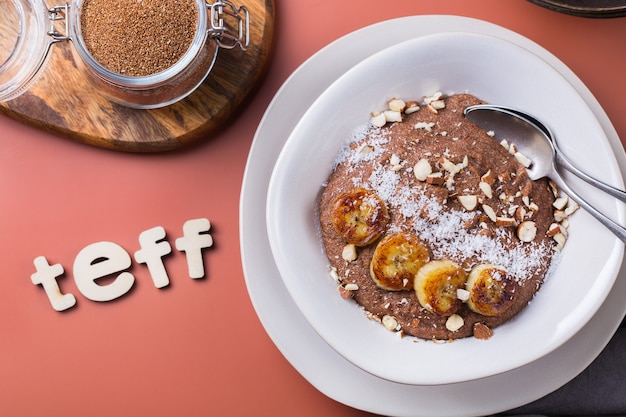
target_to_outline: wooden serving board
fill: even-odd
[[[136,152],[156,152],[177,149],[191,144],[208,137],[232,118],[244,102],[262,76],[271,51],[274,27],[274,0],[234,0],[235,5],[247,7],[250,13],[250,45],[247,51],[220,49],[212,71],[200,87],[188,97],[174,104],[160,109],[146,110],[131,109],[109,101],[90,85],[84,74],[77,67],[73,58],[71,42],[61,42],[54,45],[51,52],[52,56],[40,79],[23,95],[11,101],[0,103],[0,112],[19,121],[79,142],[113,150]]]

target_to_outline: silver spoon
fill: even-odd
[[[527,169],[530,178],[534,180],[547,177],[553,180],[559,188],[618,237],[622,242],[626,243],[626,229],[603,214],[586,201],[566,184],[559,173],[556,165],[558,156],[554,143],[547,135],[548,130],[543,130],[537,127],[535,123],[506,108],[490,105],[480,105],[467,107],[463,113],[468,119],[486,130],[497,131],[499,135],[509,138],[519,151],[533,162]]]
[[[565,155],[559,148],[556,140],[549,128],[535,117],[525,112],[504,106],[487,104],[489,105],[477,105],[466,108],[465,115],[471,120],[479,116],[474,112],[501,112],[509,115],[512,119],[517,118],[527,123],[526,127],[530,130],[534,129],[539,131],[548,140],[552,142],[556,152],[556,163],[574,174],[588,183],[622,201],[626,203],[626,192],[590,176],[575,166]],[[480,115],[484,128],[488,124],[492,126],[488,121],[489,114],[494,117],[493,113]],[[471,113],[475,114],[472,116],[467,116]],[[503,123],[504,119],[499,121]],[[502,123],[498,123],[499,127]],[[514,123],[514,121],[509,122]]]

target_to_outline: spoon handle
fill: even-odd
[[[563,191],[571,198],[575,201],[584,209],[617,236],[622,242],[626,244],[626,229],[602,213],[586,201],[581,196],[568,186],[555,169],[551,178],[559,187]]]
[[[626,202],[626,192],[618,188],[614,187],[588,175],[579,169],[568,160],[557,147],[556,157],[557,163],[583,180],[601,190],[618,199],[623,202]]]

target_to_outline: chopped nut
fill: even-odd
[[[557,185],[551,180],[549,180],[549,185],[555,198],[557,198],[559,195],[559,190]]]
[[[394,331],[399,330],[399,324],[396,318],[390,315],[384,315],[382,318],[382,323],[385,328],[390,331]]]
[[[479,181],[479,187],[484,194],[487,198],[492,198],[493,194],[491,186],[490,187],[489,183],[481,181],[480,183]]]
[[[454,175],[460,171],[460,169],[458,166],[447,159],[446,158],[442,158],[440,162],[443,169],[449,172]]]
[[[519,239],[523,242],[530,242],[534,240],[536,235],[537,230],[535,222],[527,220],[523,222],[518,226],[517,233]]]
[[[432,95],[432,96],[424,98],[424,102],[425,104],[429,104],[433,102],[441,99],[443,95],[442,92],[437,92]]]
[[[552,223],[549,227],[547,232],[545,233],[549,236],[552,237],[559,233],[561,229],[559,224],[557,223]]]
[[[568,198],[566,197],[557,197],[553,203],[553,207],[554,207],[558,210],[562,210],[566,207],[568,202]]]
[[[443,174],[441,172],[438,172],[430,174],[426,177],[426,181],[428,184],[437,185],[442,185],[444,182]]]
[[[454,190],[454,185],[455,183],[453,175],[449,175],[446,180],[446,185],[447,189],[451,191]]]
[[[433,122],[419,122],[414,125],[414,127],[417,129],[423,129],[429,132],[431,132],[433,127],[435,126],[435,123]]]
[[[579,209],[579,205],[575,202],[571,200],[570,199],[568,207],[565,210],[565,212],[566,216],[569,216]]]
[[[503,173],[498,174],[498,180],[502,183],[506,183],[510,181],[511,179],[511,177],[509,173],[505,172]]]
[[[558,251],[562,250],[566,242],[567,238],[564,234],[560,233],[558,233],[553,236],[554,241],[555,239],[556,245],[555,250]]]
[[[398,112],[401,112],[405,110],[406,104],[403,100],[394,98],[388,104],[390,110]]]
[[[555,210],[553,214],[554,219],[558,224],[567,218],[567,215],[564,210]]]
[[[493,185],[495,181],[495,176],[491,170],[488,170],[485,174],[481,176],[481,182],[484,182],[490,185]]]
[[[372,125],[373,125],[377,127],[383,127],[386,123],[387,121],[385,116],[382,112],[377,114],[373,115],[370,121]]]
[[[445,108],[445,104],[444,100],[438,99],[440,100],[435,100],[428,104],[433,108],[436,110],[441,110]]]
[[[514,218],[499,216],[496,219],[496,226],[503,227],[511,227],[516,225],[517,223],[515,219]]]
[[[347,261],[349,262],[353,261],[357,259],[357,255],[356,246],[353,244],[347,244],[343,247],[342,254],[342,258]]]
[[[473,334],[476,339],[482,340],[486,340],[490,339],[493,335],[493,330],[489,328],[489,327],[482,323],[475,323],[473,329]]]
[[[419,110],[420,106],[419,105],[416,101],[410,101],[406,103],[405,111],[404,109],[405,114],[410,114],[415,112]]]
[[[495,212],[491,206],[487,205],[482,205],[482,208],[486,215],[494,222],[498,221],[497,220],[497,217]]]
[[[464,320],[463,319],[460,315],[456,314],[452,314],[446,321],[446,327],[449,331],[454,332],[458,331],[464,324]]]
[[[478,202],[478,200],[477,196],[473,195],[459,195],[457,198],[459,202],[465,209],[469,211],[473,211],[476,207]]]
[[[357,284],[355,283],[350,283],[345,285],[345,289],[349,291],[357,291],[359,288]]]
[[[418,161],[414,167],[414,174],[417,179],[421,181],[425,181],[428,176],[432,173],[432,168],[428,160],[423,158]]]
[[[524,167],[529,168],[532,163],[532,161],[527,157],[521,153],[519,152],[515,152],[514,155],[518,162],[520,162]]]
[[[467,290],[462,288],[458,288],[456,292],[457,298],[458,299],[462,301],[466,301],[468,300],[470,296],[470,292]]]
[[[383,112],[386,122],[401,122],[402,120],[402,113],[398,111],[388,110]]]
[[[522,222],[524,220],[526,213],[526,211],[524,207],[520,206],[518,206],[515,211],[515,218],[520,222]]]

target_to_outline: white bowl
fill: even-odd
[[[468,337],[447,344],[398,337],[379,324],[368,320],[356,303],[342,299],[328,273],[328,264],[319,235],[317,204],[322,185],[328,176],[337,153],[354,129],[367,123],[371,112],[382,109],[390,98],[418,99],[438,91],[448,94],[468,92],[486,101],[527,110],[539,117],[550,126],[566,153],[585,171],[619,187],[623,187],[621,176],[609,143],[597,120],[573,87],[555,70],[532,53],[509,42],[488,36],[465,33],[445,33],[409,40],[371,56],[338,79],[319,97],[301,119],[288,139],[278,159],[270,181],[267,204],[267,228],[273,255],[283,281],[298,307],[313,327],[330,346],[352,363],[376,376],[396,382],[419,385],[445,384],[472,380],[504,372],[532,362],[557,348],[571,337],[592,317],[607,295],[617,275],[625,246],[582,209],[570,218],[570,235],[558,267],[530,304],[514,319],[495,329],[494,337],[486,341]],[[625,215],[623,205],[569,176],[565,175],[568,181],[601,210],[623,224]]]

